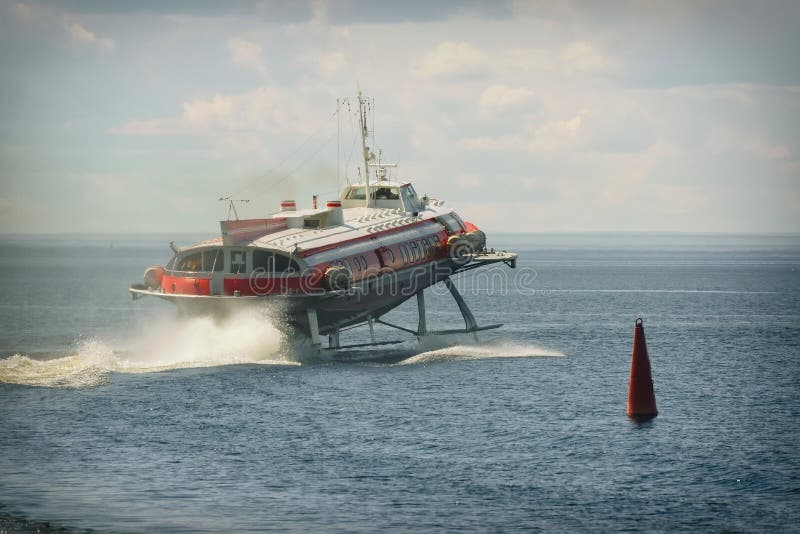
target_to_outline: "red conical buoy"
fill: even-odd
[[[654,417],[658,414],[656,406],[650,363],[646,343],[642,319],[638,318],[635,323],[628,401],[627,412],[628,417],[639,419],[645,419]]]

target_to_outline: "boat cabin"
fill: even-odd
[[[402,183],[382,180],[382,181],[373,182],[368,185],[364,183],[354,184],[344,189],[341,197],[342,207],[347,208],[363,207],[367,205],[367,188],[370,196],[369,208],[399,209],[408,212],[417,212],[423,210],[423,203],[410,183]]]

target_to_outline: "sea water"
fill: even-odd
[[[800,238],[796,235],[539,234],[490,236],[489,246],[520,253],[517,270],[498,266],[457,276],[456,281],[480,324],[504,323],[504,327],[471,336],[426,339],[422,346],[404,334],[378,325],[377,340],[403,342],[372,350],[346,351],[339,361],[304,360],[286,351],[269,309],[243,313],[222,321],[201,317],[179,317],[169,303],[151,299],[131,301],[126,287],[140,280],[144,267],[168,260],[170,236],[11,236],[0,239],[0,530],[35,530],[44,524],[65,529],[124,532],[165,531],[371,531],[690,530],[797,531],[800,520]],[[624,417],[635,318],[644,318],[660,416],[639,424]],[[445,288],[427,290],[428,328],[455,328],[464,323]],[[386,318],[414,329],[417,315],[414,298]],[[343,345],[369,341],[366,328],[343,333]]]

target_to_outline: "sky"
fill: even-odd
[[[446,201],[466,219],[491,232],[651,231],[656,232],[800,232],[800,31],[800,2],[694,1],[507,2],[251,1],[0,1],[0,233],[216,233],[229,208],[221,196],[250,201],[236,204],[240,216],[256,218],[277,211],[280,200],[294,198],[300,207],[309,207],[312,193],[329,200],[348,181],[358,177],[353,104],[359,87],[370,99],[375,138],[369,141],[420,192]],[[337,113],[337,99],[349,98]]]

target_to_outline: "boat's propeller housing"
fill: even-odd
[[[475,253],[475,249],[472,243],[462,234],[449,236],[447,243],[450,259],[458,266],[464,265],[470,262]]]
[[[352,274],[349,269],[342,266],[329,267],[325,272],[324,277],[325,288],[331,291],[338,290],[345,290],[349,289],[351,282]]]
[[[476,229],[463,234],[463,237],[467,239],[472,245],[475,251],[481,251],[485,249],[486,243],[486,235],[482,230]]]

